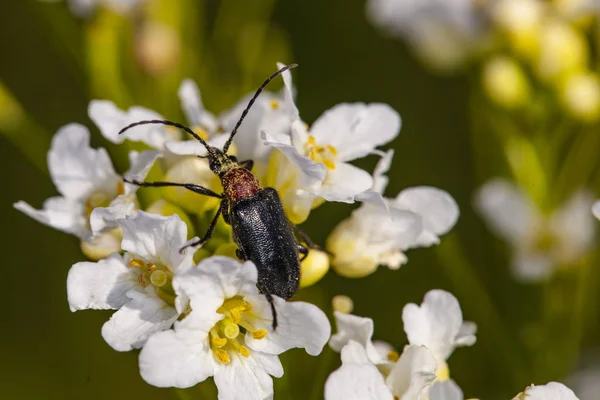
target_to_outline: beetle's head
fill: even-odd
[[[238,165],[238,161],[236,157],[232,155],[225,154],[222,150],[213,147],[211,153],[210,151],[208,155],[209,163],[209,167],[213,173],[219,176],[222,176],[228,171],[232,168]]]

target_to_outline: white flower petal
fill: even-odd
[[[132,201],[131,196],[121,195],[114,199],[108,207],[99,207],[94,209],[90,215],[90,224],[93,234],[97,235],[105,231],[119,226],[118,220],[123,219],[132,214],[135,209],[135,203]]]
[[[288,302],[278,297],[273,297],[278,320],[278,325],[276,331],[271,331],[261,340],[254,339],[248,331],[246,335],[246,344],[254,350],[270,354],[280,354],[292,348],[304,348],[309,354],[314,356],[320,354],[331,333],[331,327],[325,314],[317,307],[309,303],[301,302]],[[270,308],[267,302],[263,299],[261,308],[268,308],[267,314],[271,314]],[[248,296],[246,299],[253,305],[253,312],[257,312],[254,307],[257,302],[255,298],[251,300]],[[269,328],[271,322],[267,320],[263,326],[256,328]]]
[[[422,345],[430,349],[435,356],[441,360],[446,360],[457,346],[461,344],[473,344],[475,339],[474,335],[462,336],[459,344],[457,338],[461,332],[461,327],[463,323],[460,306],[456,298],[451,294],[442,290],[431,290],[425,296],[421,307],[411,302],[403,308],[402,318],[406,334],[411,345]]]
[[[352,203],[357,195],[368,191],[373,185],[373,179],[369,173],[348,163],[338,162],[333,170],[327,170],[327,174],[318,195],[329,201],[335,201]]]
[[[53,138],[51,148],[48,154],[48,165],[50,174],[55,185],[60,193],[67,198],[80,199],[87,197],[95,190],[99,190],[116,195],[119,178],[114,170],[109,156],[105,149],[94,149],[90,147],[89,141],[90,135],[86,127],[78,124],[71,124],[61,127]]]
[[[42,210],[36,210],[25,202],[19,201],[13,205],[16,209],[24,213],[30,217],[41,223],[66,233],[74,235],[81,239],[90,238],[91,232],[87,225],[87,219],[85,216],[85,211],[83,206],[80,202],[74,201],[61,197],[52,197],[45,201]]]
[[[129,180],[143,181],[146,177],[153,165],[156,159],[160,157],[160,152],[154,151],[144,151],[140,153],[133,151],[129,153],[130,169],[123,175]],[[139,186],[131,184],[125,183],[125,194],[129,194],[134,193],[138,190]]]
[[[418,245],[425,246],[439,243],[438,235],[442,235],[448,232],[456,223],[460,213],[457,205],[454,199],[445,191],[432,187],[427,187],[423,186],[410,188],[401,191],[392,203],[394,207],[410,210],[422,216],[424,232],[418,240]]]
[[[213,375],[215,362],[209,347],[204,345],[202,341],[198,339],[198,332],[189,330],[177,331],[170,330],[159,332],[151,336],[142,349],[139,357],[140,373],[143,379],[150,384],[159,387],[171,387],[186,388],[191,387]]]
[[[387,363],[387,354],[383,355],[378,350],[371,341],[374,329],[373,322],[370,318],[360,317],[355,315],[342,313],[335,311],[334,315],[338,332],[330,337],[329,344],[332,349],[338,352],[352,340],[364,347],[368,355],[370,362],[378,365]]]
[[[453,380],[449,379],[444,381],[438,381],[434,383],[429,394],[429,400],[463,400],[464,398],[463,393],[459,386],[453,381]]]
[[[105,138],[114,143],[121,143],[126,139],[143,142],[154,148],[161,149],[163,148],[165,141],[174,139],[179,136],[179,132],[171,132],[162,125],[157,124],[143,125],[135,127],[120,135],[118,134],[121,129],[132,123],[144,120],[163,120],[164,118],[159,114],[151,110],[141,107],[132,107],[127,112],[121,111],[113,102],[101,100],[94,100],[89,103],[88,113],[90,118],[98,127]]]
[[[136,277],[132,275],[130,268],[125,264],[121,256],[116,253],[107,258],[96,262],[80,262],[72,266],[67,276],[67,296],[71,311],[87,309],[118,309],[130,300],[126,293],[138,285]]]
[[[377,147],[393,140],[399,133],[401,122],[399,114],[387,104],[375,103],[370,104],[358,103],[348,104],[343,102],[326,111],[313,125],[310,130],[310,134],[314,136],[318,143],[333,145],[337,149],[339,161],[350,161],[368,155]]]
[[[390,149],[383,155],[376,165],[373,174],[373,185],[371,190],[383,195],[387,186],[389,179],[386,174],[389,170],[391,166],[394,153],[394,149]]]
[[[237,356],[232,357],[229,365],[219,365],[215,371],[214,380],[219,392],[218,400],[237,400],[241,399],[254,400],[261,400],[273,397],[273,382],[271,377],[253,357],[251,352],[250,357],[244,358]],[[268,357],[264,354],[263,357]],[[275,358],[277,356],[270,356]]]
[[[237,295],[248,296],[259,295],[256,287],[257,277],[257,269],[251,261],[241,263],[229,257],[219,256],[213,256],[202,261],[194,268],[187,269],[173,278],[173,287],[179,295],[189,297],[190,303],[193,313],[187,316],[184,322],[209,330],[216,322],[223,318],[223,314],[219,314],[215,311],[222,305],[223,301]]]
[[[123,231],[122,249],[138,256],[151,263],[165,265],[173,271],[181,264],[186,255],[181,255],[179,251],[187,241],[187,227],[178,215],[164,216],[137,211],[128,218],[117,220]]]
[[[525,391],[525,400],[579,400],[572,390],[560,383],[555,382],[551,382],[545,385],[528,387]]]
[[[102,327],[102,335],[106,342],[113,348],[118,351],[129,351],[135,348],[141,348],[149,337],[154,333],[169,329],[177,319],[179,314],[175,309],[167,304],[161,299],[146,292],[141,292],[134,290],[130,290],[127,295],[132,299],[117,310],[112,316]],[[154,288],[149,288],[149,290],[154,290]]]
[[[218,121],[215,116],[206,110],[201,99],[200,91],[196,83],[190,79],[185,79],[180,86],[178,93],[182,109],[191,127],[198,126],[205,128],[210,133],[215,132],[218,127]]]
[[[343,362],[342,366],[330,374],[325,384],[325,400],[393,400],[392,394],[386,385],[383,377],[376,367],[368,361],[364,348],[354,341],[350,341],[342,350],[342,358]]]
[[[261,132],[261,136],[266,145],[272,146],[280,151],[290,162],[297,171],[301,188],[307,188],[317,190],[326,177],[327,173],[325,166],[321,163],[317,163],[299,153],[294,146],[278,142],[276,138],[264,132]]]
[[[600,201],[596,201],[593,205],[592,210],[593,215],[598,219],[600,219]]]
[[[294,100],[292,79],[291,70],[287,70],[282,73],[282,78],[284,82],[284,87],[283,91],[284,99],[284,105],[285,111],[291,121],[299,120],[299,112],[295,104]],[[286,65],[279,62],[277,64],[277,68],[280,69]]]
[[[402,400],[425,400],[428,396],[430,388],[436,378],[437,363],[432,353],[424,346],[409,345],[405,347],[400,358],[392,369],[389,376],[386,379],[386,384],[391,390],[392,394]]]
[[[516,244],[522,241],[529,233],[534,224],[534,221],[539,217],[535,208],[528,197],[520,189],[510,182],[500,179],[494,179],[485,184],[478,192],[475,200],[476,206],[492,230],[511,243]]]

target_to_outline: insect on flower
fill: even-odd
[[[120,134],[136,126],[147,124],[164,124],[182,129],[200,142],[207,149],[207,155],[198,157],[208,158],[210,170],[219,176],[224,190],[224,194],[219,194],[207,188],[194,184],[170,182],[145,182],[123,179],[127,182],[144,187],[159,187],[172,186],[183,187],[196,193],[221,199],[221,203],[204,237],[188,244],[183,248],[200,246],[209,240],[221,213],[226,223],[232,226],[233,238],[239,248],[235,251],[239,259],[253,261],[258,270],[258,278],[257,287],[266,297],[270,304],[273,316],[273,329],[277,328],[277,318],[272,295],[287,299],[293,296],[298,290],[300,278],[300,263],[308,254],[308,248],[320,249],[307,236],[288,220],[277,191],[270,187],[262,188],[256,176],[251,171],[254,161],[248,160],[239,162],[235,156],[226,154],[239,127],[257,98],[270,81],[285,71],[298,65],[292,64],[281,68],[267,79],[256,92],[241,115],[222,150],[209,145],[189,127],[168,120],[152,120],[136,122],[122,129]],[[303,243],[298,242],[296,236],[300,238]]]

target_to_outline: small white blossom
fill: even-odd
[[[287,302],[278,297],[274,297],[278,320],[277,330],[273,332],[271,309],[264,296],[260,295],[256,287],[257,271],[252,262],[240,263],[230,258],[217,256],[205,260],[196,267],[175,278],[173,284],[176,290],[188,297],[190,311],[185,318],[175,323],[174,330],[157,333],[150,338],[140,354],[140,369],[142,377],[150,384],[161,387],[173,386],[182,388],[191,387],[213,375],[219,392],[219,399],[264,399],[273,397],[273,384],[270,376],[280,377],[284,373],[277,355],[295,347],[303,348],[311,355],[319,355],[330,334],[330,327],[325,314],[314,305],[301,302]]]
[[[446,192],[436,188],[423,186],[404,189],[394,199],[388,198],[383,199],[384,204],[380,204],[380,195],[385,189],[388,179],[385,174],[389,169],[393,153],[390,149],[375,167],[372,191],[361,195],[365,202],[333,230],[327,241],[327,248],[334,256],[332,263],[335,270],[344,276],[355,277],[365,276],[375,271],[380,264],[396,270],[408,260],[403,251],[417,247],[430,246],[439,243],[439,236],[448,232],[455,224],[459,215],[459,209],[453,198]],[[366,194],[376,195],[366,199]]]
[[[549,215],[544,215],[521,189],[506,180],[495,179],[483,185],[476,197],[476,206],[489,225],[490,229],[507,241],[512,248],[513,256],[511,266],[516,277],[523,281],[538,281],[549,278],[557,267],[576,263],[589,252],[594,243],[595,233],[595,224],[589,213],[592,203],[591,195],[584,191],[578,191],[562,206]]]
[[[54,228],[76,236],[89,244],[93,240],[101,244],[110,243],[111,247],[101,252],[105,255],[120,249],[111,245],[116,242],[97,237],[108,230],[116,227],[116,220],[132,213],[136,205],[136,196],[137,186],[124,183],[122,179],[115,171],[105,148],[94,149],[89,146],[90,133],[84,126],[77,124],[70,124],[61,128],[54,137],[48,155],[48,167],[50,175],[61,196],[53,197],[45,201],[43,210],[36,210],[23,201],[17,202],[14,207],[40,222]],[[131,169],[125,174],[132,179],[143,179],[158,156],[157,152],[147,151],[140,153],[132,152],[130,155]]]
[[[287,70],[283,75],[286,92],[284,109],[288,112],[289,129],[283,133],[265,128],[262,134],[266,144],[276,149],[272,155],[266,179],[267,185],[278,189],[291,221],[297,223],[304,221],[313,207],[319,204],[318,197],[330,201],[353,202],[357,195],[370,189],[373,183],[371,176],[365,171],[352,165],[348,162],[373,153],[376,147],[389,142],[397,136],[400,128],[400,116],[388,105],[379,103],[367,104],[362,103],[338,104],[321,115],[309,129],[301,119],[292,97],[291,73]]]
[[[66,0],[67,3],[72,13],[79,16],[86,17],[88,16],[99,7],[103,6],[118,14],[126,14],[132,11],[137,6],[146,1],[147,0]],[[56,2],[61,0],[42,0],[40,1],[52,2]]]
[[[579,400],[572,390],[560,383],[554,382],[547,383],[549,384],[538,386],[532,385],[528,387],[522,392],[516,396],[513,400]]]
[[[147,339],[152,333],[170,328],[174,322],[185,308],[185,297],[178,296],[172,284],[173,278],[192,266],[193,253],[190,248],[182,254],[178,251],[186,244],[187,226],[177,215],[166,217],[139,211],[132,216],[118,221],[123,229],[122,249],[126,252],[123,256],[115,253],[106,259],[95,262],[81,262],[74,265],[69,272],[67,280],[67,292],[69,304],[72,311],[87,309],[110,309],[117,310],[102,328],[102,336],[110,346],[119,351],[126,351],[142,347]]]
[[[456,348],[462,346],[472,346],[476,340],[475,334],[477,326],[471,322],[463,322],[462,312],[458,301],[451,293],[441,290],[431,290],[425,296],[421,305],[410,303],[405,306],[402,313],[404,328],[410,344],[426,346],[432,353],[438,362],[438,376],[448,376],[446,361]]]
[[[369,0],[366,4],[366,13],[371,22],[390,35],[403,38],[424,58],[435,66],[444,69],[456,67],[462,62],[481,34],[482,21],[473,0]]]

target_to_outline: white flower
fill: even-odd
[[[429,400],[464,400],[464,396],[462,391],[458,385],[451,379],[448,379],[443,381],[436,381],[433,385],[430,391],[429,396]]]
[[[142,347],[147,339],[152,333],[168,329],[184,310],[185,298],[177,295],[171,279],[192,266],[193,251],[187,251],[181,255],[179,251],[186,243],[187,228],[177,215],[166,217],[138,211],[132,216],[118,221],[123,229],[122,249],[126,252],[124,256],[116,254],[98,262],[81,262],[74,265],[69,272],[67,280],[67,291],[69,304],[72,311],[87,309],[110,309],[117,310],[102,328],[102,335],[108,344],[116,350],[125,351]]]
[[[297,223],[304,221],[312,208],[321,202],[317,197],[330,201],[353,202],[356,196],[368,190],[373,184],[372,178],[367,172],[352,165],[348,162],[373,153],[376,147],[389,142],[397,136],[400,128],[400,116],[388,105],[379,103],[367,104],[362,103],[338,104],[321,115],[309,130],[300,117],[292,99],[291,73],[287,70],[283,75],[286,92],[284,108],[288,111],[289,127],[287,132],[279,132],[265,128],[262,134],[266,144],[276,149],[272,154],[265,184],[278,190],[292,222]]]
[[[89,131],[84,126],[77,124],[70,124],[61,128],[54,137],[48,155],[48,166],[50,175],[61,196],[53,197],[45,201],[43,210],[36,210],[23,201],[16,203],[14,207],[38,221],[54,228],[76,236],[85,241],[116,226],[115,220],[132,213],[135,207],[137,186],[124,183],[120,176],[116,173],[105,149],[92,149],[89,144]],[[130,153],[131,169],[125,174],[132,179],[143,179],[158,156],[156,152],[147,151],[139,153]],[[106,254],[119,250],[117,248],[106,249]]]
[[[191,387],[213,375],[219,392],[219,399],[259,399],[272,398],[273,392],[272,376],[279,377],[284,374],[277,355],[294,347],[304,348],[311,355],[319,355],[330,334],[330,326],[324,313],[311,304],[300,302],[286,302],[278,297],[274,298],[279,323],[275,332],[271,329],[272,317],[270,305],[256,288],[257,270],[252,262],[240,263],[230,258],[217,256],[209,258],[174,279],[174,288],[189,297],[190,312],[185,318],[175,323],[174,330],[157,333],[150,338],[140,354],[140,369],[142,377],[150,384],[161,387]]]
[[[516,277],[524,281],[537,281],[549,278],[557,267],[576,263],[589,252],[594,243],[595,233],[595,224],[588,214],[593,203],[590,194],[584,191],[578,191],[562,206],[549,215],[545,215],[540,211],[520,188],[505,180],[495,179],[483,185],[476,197],[476,206],[489,225],[490,229],[507,241],[512,248],[513,258],[511,265]]]
[[[416,247],[429,246],[439,243],[439,236],[448,232],[455,224],[459,215],[459,210],[453,198],[446,192],[436,188],[423,186],[404,189],[394,199],[384,198],[381,205],[379,201],[380,196],[372,196],[368,200],[363,193],[362,198],[367,201],[352,213],[351,217],[341,222],[330,235],[327,242],[327,249],[334,254],[332,265],[339,274],[350,277],[359,277],[367,275],[375,271],[380,264],[396,270],[407,261],[404,251]],[[389,169],[393,153],[390,149],[376,166],[373,178],[373,186],[371,194],[384,193],[388,178],[384,175]]]
[[[528,387],[521,393],[516,396],[513,400],[579,400],[572,390],[560,383],[554,382],[547,383],[549,384],[538,386],[532,385]]]
[[[427,399],[432,385],[436,377],[435,373],[437,365],[436,361],[428,349],[422,346],[406,346],[402,354],[385,379],[369,358],[365,349],[357,342],[351,340],[342,350],[342,366],[331,374],[325,383],[325,400],[358,400],[369,399],[378,400],[382,399],[421,400]]]
[[[452,68],[458,66],[463,60],[481,33],[482,18],[478,15],[477,10],[472,0],[369,0],[366,5],[366,13],[371,22],[392,36],[401,37],[408,41],[422,57],[431,62],[437,67],[445,68]]]
[[[98,6],[103,6],[119,14],[125,14],[133,10],[137,6],[146,0],[66,0],[69,7],[72,13],[84,17],[89,16]],[[60,0],[42,0],[40,1],[52,2],[56,2]]]
[[[444,377],[448,376],[446,361],[452,353],[456,347],[473,345],[476,340],[475,334],[477,326],[471,322],[463,322],[461,309],[457,300],[451,293],[441,290],[431,290],[425,296],[421,305],[410,303],[405,306],[402,313],[404,328],[410,344],[426,346],[432,353],[438,362],[438,375]]]

